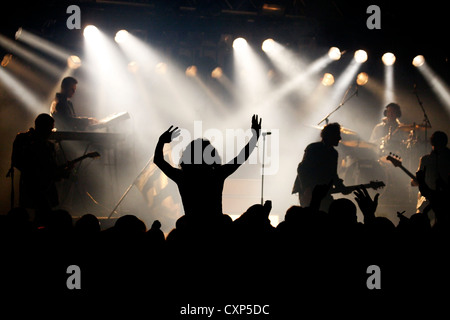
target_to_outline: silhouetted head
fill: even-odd
[[[133,215],[124,215],[117,220],[114,226],[114,230],[122,234],[136,234],[145,233],[146,231],[146,226],[144,222],[135,216]]]
[[[435,131],[430,138],[430,142],[434,150],[438,149],[436,150],[442,149],[446,147],[448,142],[448,139],[447,134],[441,131]]]
[[[357,209],[354,203],[350,200],[345,198],[340,198],[342,199],[337,199],[332,202],[330,206],[328,211],[330,220],[333,223],[339,225],[351,226],[357,223]]]
[[[342,138],[341,139],[340,130],[341,128],[339,123],[330,123],[323,128],[321,132],[321,136],[322,140],[326,145],[333,146],[337,146]]]
[[[92,214],[84,214],[75,224],[75,229],[79,232],[85,234],[94,234],[100,232],[100,224],[98,218]]]
[[[184,170],[195,166],[196,168],[201,167],[209,167],[213,168],[217,166],[221,165],[221,159],[216,149],[212,145],[209,140],[203,139],[196,139],[191,142],[186,148],[183,153],[180,163],[180,167]]]
[[[62,234],[66,234],[72,231],[73,229],[73,225],[72,218],[70,214],[67,210],[60,209],[56,209],[58,210],[51,211],[49,215],[48,220],[47,226],[48,230],[54,233]]]
[[[63,79],[61,83],[61,94],[63,94],[69,98],[70,98],[75,94],[78,81],[75,78],[71,77],[67,77]]]
[[[396,119],[401,117],[402,113],[401,114],[401,109],[399,105],[395,103],[389,103],[385,108],[383,115],[388,118],[386,119],[389,121],[395,121]]]
[[[44,113],[42,113],[37,116],[34,122],[35,122],[35,129],[36,133],[45,138],[49,137],[54,127],[54,121],[53,117],[48,114]]]

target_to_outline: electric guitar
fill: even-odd
[[[367,189],[371,188],[372,189],[376,190],[380,188],[384,188],[385,186],[384,182],[380,181],[370,181],[370,183],[364,184],[355,185],[351,186],[346,186],[345,189],[347,191],[350,193],[358,189],[359,188],[363,187]],[[334,188],[330,190],[330,192],[331,194],[342,193],[343,190],[340,188]]]
[[[101,155],[97,152],[91,152],[82,156],[67,162],[66,165],[63,166],[66,168],[72,166],[77,163],[84,160],[84,159],[89,158],[99,158],[100,156]]]
[[[381,181],[372,181],[370,182],[371,183],[348,186],[345,187],[345,190],[341,188],[334,188],[329,191],[328,194],[344,193],[344,191],[345,191],[349,192],[345,194],[349,194],[359,188],[363,187],[367,189],[371,188],[372,189],[377,190],[377,189],[385,187],[385,183]],[[309,203],[311,202],[312,194],[312,188],[306,188],[303,192],[299,192],[300,203]]]
[[[401,169],[412,179],[416,182],[417,182],[416,176],[413,174],[407,169],[402,165],[402,161],[400,157],[391,153],[386,157],[386,160],[390,161],[395,167],[399,167]]]

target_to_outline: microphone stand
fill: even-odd
[[[428,138],[428,128],[430,128],[432,127],[427,114],[424,107],[422,102],[419,97],[416,84],[414,84],[414,93],[417,99],[423,113],[424,117],[423,124],[425,127],[425,152],[427,152]]]
[[[263,139],[263,148],[262,165],[262,172],[261,189],[261,205],[264,205],[263,195],[264,187],[264,173],[265,149],[265,143],[266,135],[271,135],[271,132],[264,132],[262,133]]]
[[[317,125],[319,125],[323,122],[325,121],[327,125],[329,123],[329,119],[328,118],[339,109],[348,101],[355,96],[359,95],[358,94],[358,86],[357,84],[355,92],[347,98],[346,97],[348,93],[352,86],[349,87],[345,93],[343,98],[340,104],[332,111],[325,116]]]

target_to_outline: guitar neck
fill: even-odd
[[[368,184],[357,185],[351,186],[346,186],[346,188],[352,191],[354,191],[359,188],[363,187],[367,189],[370,188],[372,188],[372,186],[369,182]],[[340,189],[333,189],[332,191],[331,189],[331,194],[340,193],[341,193],[342,190]]]
[[[84,155],[82,156],[77,158],[70,161],[68,162],[74,164],[83,160],[87,158],[88,157],[89,157],[88,155]]]
[[[399,165],[399,166],[409,177],[415,181],[417,181],[415,175],[414,175],[407,169],[402,165]]]

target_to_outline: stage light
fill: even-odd
[[[83,31],[83,36],[87,39],[92,39],[96,38],[99,34],[99,32],[98,28],[92,25],[89,25],[85,27]]]
[[[20,36],[21,37],[23,29],[21,26],[16,32],[15,35],[15,39],[18,40],[19,40]]]
[[[423,55],[418,55],[413,59],[412,63],[415,67],[419,67],[423,65],[425,61],[425,59]]]
[[[67,60],[67,65],[69,68],[74,70],[79,68],[81,65],[81,59],[79,57],[75,55],[71,55]]]
[[[167,64],[163,62],[161,62],[156,65],[156,73],[162,75],[166,74],[167,72],[167,68],[168,70]]]
[[[330,59],[336,61],[340,59],[342,54],[339,48],[335,47],[331,47],[329,51],[328,50],[328,55]]]
[[[11,62],[13,55],[9,53],[8,53],[4,55],[1,61],[1,67],[5,67]]]
[[[122,43],[126,42],[129,37],[129,35],[128,31],[124,30],[119,30],[116,34],[114,40],[118,43]]]
[[[384,65],[389,66],[393,65],[395,63],[396,59],[395,55],[389,52],[387,52],[382,56],[382,60],[384,64]]]
[[[186,76],[191,77],[196,77],[198,69],[195,65],[194,65],[187,67],[187,68],[185,72]]]
[[[359,63],[363,63],[367,61],[368,57],[367,52],[363,50],[357,50],[354,55],[354,57],[355,61]]]
[[[222,68],[218,67],[216,67],[211,73],[211,77],[216,79],[220,79],[223,75],[223,71]]]
[[[357,85],[362,86],[363,86],[368,82],[369,78],[368,74],[364,72],[362,72],[358,74],[356,80]]]
[[[325,73],[322,79],[321,83],[325,86],[329,86],[333,85],[335,80],[334,81],[334,76],[330,73]]]
[[[262,44],[262,50],[265,52],[272,52],[275,48],[275,41],[272,39],[266,39]]]
[[[239,50],[243,49],[248,45],[247,41],[243,38],[239,37],[240,38],[236,38],[233,42],[233,48],[237,50]]]

